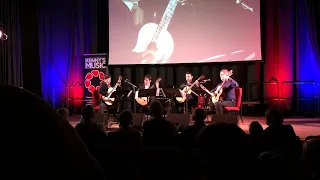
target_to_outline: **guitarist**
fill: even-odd
[[[223,90],[223,95],[224,93],[222,100],[219,101],[214,104],[210,101],[210,108],[211,112],[216,112],[216,114],[223,114],[223,107],[228,106],[235,106],[236,102],[235,88],[239,87],[238,83],[229,76],[230,72],[230,71],[226,69],[222,69],[220,72],[220,78],[222,82],[217,85],[217,86],[210,92],[215,93],[217,89],[222,88]],[[221,84],[223,84],[222,86],[221,88]]]
[[[192,109],[192,106],[196,106],[198,102],[198,97],[193,93],[189,94],[186,95],[186,99],[188,111],[189,115],[190,114]],[[192,84],[193,84],[193,74],[192,76],[191,72],[186,72],[185,76],[186,80],[186,82],[185,82],[180,85],[179,89],[183,89],[184,87],[189,86]],[[195,83],[197,84],[192,87],[192,90],[196,89],[200,89],[199,83]],[[177,106],[181,107],[184,104],[182,103],[177,103],[176,102]],[[177,109],[179,109],[178,107]]]
[[[144,83],[139,84],[137,91],[141,90],[142,89],[153,89],[157,88],[158,90],[159,86],[159,82],[157,80],[156,83],[152,85],[151,83],[152,81],[152,76],[149,74],[148,74],[144,76]],[[146,107],[143,107],[142,110],[144,112],[148,111],[147,110]],[[149,103],[156,98],[154,97],[150,97],[150,101]],[[139,94],[136,94],[136,99],[138,95]]]
[[[111,76],[109,74],[105,74],[104,79],[100,84],[99,93],[99,94],[103,96],[107,96],[109,95],[108,90],[110,88],[112,88],[111,83]],[[101,99],[100,108],[100,109],[102,113],[106,110],[108,110],[109,115],[111,112],[115,118],[117,113],[119,110],[119,102],[117,102],[117,101],[110,106],[109,106],[102,100]],[[120,87],[121,86],[117,87],[120,88]]]

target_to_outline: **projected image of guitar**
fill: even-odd
[[[117,87],[119,87],[121,83],[122,77],[123,76],[119,76],[118,79],[118,80],[115,86],[114,87],[110,87],[108,90],[108,96],[102,96],[102,100],[108,105],[112,105],[114,102],[115,100],[116,99],[111,97],[114,92],[116,91]]]
[[[173,52],[174,48],[174,41],[171,35],[167,30],[168,27],[173,15],[178,3],[182,3],[186,0],[170,0],[166,9],[159,24],[152,23],[148,23],[143,26],[140,30],[138,35],[138,39],[135,48],[131,51],[137,53],[141,53],[142,57],[141,64],[149,64],[166,63],[171,56]]]

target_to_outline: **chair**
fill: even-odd
[[[97,89],[93,91],[92,98],[92,105],[94,108],[96,112],[100,110],[101,96],[99,92],[99,89]]]
[[[224,111],[228,112],[230,114],[235,114],[239,115],[240,118],[243,124],[243,120],[241,115],[241,111],[242,95],[242,88],[237,88],[235,89],[236,99],[236,105],[234,106],[226,106],[224,107]]]

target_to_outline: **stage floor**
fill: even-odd
[[[285,124],[291,124],[293,127],[296,133],[301,139],[305,139],[308,136],[315,136],[320,135],[320,118],[286,118],[284,121]],[[243,129],[246,133],[249,133],[249,124],[253,121],[257,121],[261,123],[264,129],[267,127],[264,117],[248,117],[244,116],[242,117],[243,121],[239,120],[239,127]],[[72,126],[74,126],[79,122],[80,118],[80,116],[70,116],[69,121]],[[119,128],[118,124],[114,124],[110,127],[110,131]],[[208,116],[208,120],[210,121],[211,117],[212,116]]]

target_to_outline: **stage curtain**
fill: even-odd
[[[319,95],[320,71],[320,67],[319,44],[317,36],[319,37],[320,33],[316,28],[316,19],[320,17],[318,16],[319,10],[319,1],[309,0],[296,0],[296,21],[295,28],[296,32],[295,36],[296,40],[295,48],[296,56],[296,80],[301,82],[301,84],[296,85],[295,88],[297,96],[300,100],[296,102],[297,104],[297,111],[309,113],[316,111],[317,105],[317,101],[320,100],[315,98]]]
[[[72,98],[79,99],[74,102],[76,104],[81,104],[83,96],[83,86],[81,86],[84,80],[83,73],[83,69],[84,63],[82,59],[82,54],[97,53],[96,33],[97,5],[95,0],[39,0],[39,9],[38,16],[39,22],[38,26],[39,30],[40,59],[41,63],[41,77],[43,96],[44,99],[52,103],[53,107],[61,107],[70,102],[67,100],[70,96],[68,95],[72,94]]]
[[[21,40],[21,36],[19,14],[18,0],[0,0],[0,30],[2,30],[8,35],[8,39],[5,41],[0,40],[0,84],[7,84],[19,87],[23,87],[22,68],[22,63]]]

